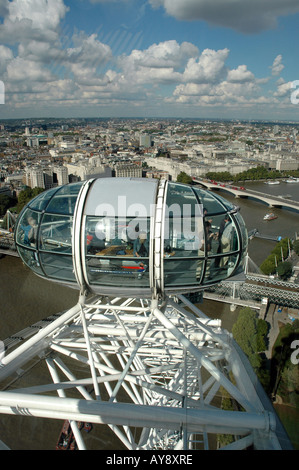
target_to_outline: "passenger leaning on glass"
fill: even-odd
[[[37,224],[36,220],[32,217],[28,217],[27,221],[29,225],[20,225],[20,227],[23,231],[24,233],[24,244],[29,245],[36,242],[37,228]]]
[[[149,254],[149,243],[147,239],[147,235],[146,232],[140,232],[137,238],[135,239],[133,247],[133,252],[134,256],[139,257],[147,257]]]

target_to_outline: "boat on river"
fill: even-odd
[[[286,183],[299,183],[299,178],[291,177],[289,177],[286,181]]]
[[[76,440],[69,420],[65,420],[62,427],[57,444],[56,445],[56,450],[77,450],[78,448]],[[76,422],[77,426],[80,432],[82,430],[89,434],[93,427],[92,423],[84,422]]]
[[[76,450],[77,446],[75,438],[69,421],[67,419],[63,424],[56,447],[56,450]]]
[[[278,216],[273,213],[268,213],[264,216],[263,220],[264,220],[268,221],[273,220],[278,218]]]
[[[269,180],[265,182],[265,184],[272,185],[277,185],[281,183],[278,181]]]

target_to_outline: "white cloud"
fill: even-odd
[[[257,104],[273,104],[273,98],[267,98],[260,94],[258,89],[255,84],[251,83],[244,84],[236,83],[233,84],[226,81],[224,81],[215,85],[204,85],[190,84],[178,86],[175,91],[174,96],[176,102],[182,104],[187,104],[190,106],[204,106],[221,107],[222,110],[234,108],[241,112],[244,107],[251,107]]]
[[[225,66],[225,62],[229,54],[229,50],[227,49],[219,50],[217,51],[209,49],[205,49],[197,60],[193,57],[189,60],[186,68],[183,75],[184,81],[197,83],[214,82],[219,80],[226,72]]]
[[[214,25],[226,27],[239,31],[249,33],[257,32],[276,27],[278,17],[299,12],[299,7],[298,0],[220,0],[149,0],[149,2],[154,8],[163,7],[168,14],[179,20],[203,20]]]
[[[272,75],[279,75],[282,70],[284,69],[284,65],[282,63],[282,55],[280,54],[275,58],[271,67],[272,73]]]
[[[24,59],[26,59],[43,64],[50,64],[61,62],[65,59],[66,54],[58,41],[50,42],[43,42],[36,40],[31,40],[24,44],[20,43],[18,49],[18,56]]]
[[[224,65],[229,51],[225,50],[222,55],[215,54],[222,51],[209,51],[209,57],[218,58],[216,62],[219,66],[214,68],[210,66],[210,61],[206,61],[207,71],[201,75],[213,77],[214,80],[199,81],[196,72],[196,67],[193,71],[194,80],[186,84],[181,84],[176,87],[173,94],[174,100],[178,103],[189,105],[200,106],[206,105],[211,106],[225,106],[229,107],[236,106],[250,106],[260,101],[262,97],[262,91],[260,87],[259,80],[256,80],[253,73],[248,70],[246,65],[239,65],[236,69],[230,70]]]
[[[4,72],[5,72],[6,68],[9,63],[13,58],[13,53],[11,49],[5,46],[1,45],[0,46],[0,73],[2,77]]]
[[[13,21],[25,19],[32,21],[32,27],[34,28],[55,30],[58,26],[61,20],[65,15],[68,9],[64,4],[63,0],[13,0],[9,5],[9,19]]]
[[[11,109],[18,107],[33,109],[51,109],[56,107],[62,111],[67,108],[87,109],[89,105],[127,108],[139,107],[148,110],[158,109],[160,113],[166,112],[166,103],[183,107],[202,106],[241,107],[253,106],[254,103],[261,104],[284,102],[290,89],[289,85],[280,80],[274,93],[266,95],[262,87],[270,78],[256,78],[245,64],[228,67],[228,60],[230,52],[227,48],[218,50],[206,49],[199,51],[197,46],[189,42],[180,43],[173,39],[153,44],[145,49],[134,48],[130,54],[114,55],[108,44],[96,34],[88,34],[81,32],[72,33],[61,31],[67,8],[62,0],[13,0],[9,2],[0,0],[0,10],[5,16],[0,28],[0,39],[4,43],[0,47],[0,68],[1,78],[6,86],[8,103]],[[191,0],[174,0],[170,3],[165,0],[151,0],[152,4],[170,7],[177,12],[183,4],[186,8],[185,15],[196,12],[196,4],[206,5],[206,0],[199,0],[195,3]],[[283,68],[281,55],[278,55],[270,67],[273,75],[280,73]],[[222,0],[223,4],[230,0]],[[8,44],[15,46],[10,48]]]
[[[292,82],[280,82],[277,87],[277,90],[272,94],[275,96],[281,98],[281,97],[285,97],[290,95],[292,86]]]
[[[29,40],[35,39],[41,41],[52,41],[58,38],[58,26],[68,10],[63,1],[64,0],[13,0],[7,4],[6,13],[3,24],[0,25],[0,39],[5,43],[23,42]]]
[[[34,82],[47,82],[53,80],[54,78],[53,74],[47,69],[42,67],[36,62],[24,59],[17,57],[10,62],[7,67],[7,72],[6,79],[8,84],[11,82],[21,82],[27,84]]]
[[[131,65],[135,68],[139,67],[154,68],[163,68],[168,67],[178,69],[185,63],[188,58],[198,54],[198,48],[192,44],[184,41],[181,45],[175,40],[170,40],[157,44],[153,44],[146,50],[133,50],[128,58],[123,57],[123,61],[129,60]]]
[[[112,52],[109,46],[99,41],[96,34],[87,36],[82,32],[73,36],[73,42],[75,47],[66,49],[65,66],[69,68],[73,74],[76,82],[89,85],[96,84],[99,78],[98,76],[100,73],[98,68],[103,66],[112,59]]]
[[[253,81],[255,78],[253,73],[248,70],[246,65],[239,65],[237,68],[229,71],[228,72],[227,78],[228,82],[244,82]]]
[[[187,97],[196,97],[214,95],[215,93],[215,87],[210,84],[205,84],[189,83],[185,85],[183,84],[178,85],[174,91],[174,96],[183,97],[183,96]]]
[[[153,86],[165,83],[176,83],[182,81],[182,73],[189,57],[198,53],[198,48],[190,43],[184,42],[181,44],[174,40],[170,40],[158,44],[154,44],[145,50],[133,50],[129,56],[122,55],[117,62],[121,72],[122,82],[127,84],[131,89],[132,85],[152,84]]]
[[[233,83],[226,81],[224,81],[218,85],[217,90],[218,94],[225,97],[226,101],[246,101],[258,98],[260,95],[260,89],[258,85],[253,81],[248,82],[244,83],[238,82],[240,83]]]
[[[82,63],[86,65],[94,66],[101,65],[106,62],[112,58],[112,52],[109,46],[99,41],[96,34],[91,34],[89,37],[82,32],[74,34],[72,40],[75,47],[67,49],[67,60],[72,63]]]

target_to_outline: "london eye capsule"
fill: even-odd
[[[223,198],[199,187],[162,180],[125,178],[99,178],[70,184],[45,191],[30,201],[18,217],[15,233],[15,240],[18,252],[24,263],[39,276],[80,289],[86,289],[92,293],[127,297],[151,297],[171,294],[195,292],[233,276],[238,272],[247,251],[247,232],[238,208]]]

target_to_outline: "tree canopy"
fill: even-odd
[[[193,181],[191,177],[184,172],[180,172],[177,177],[177,182],[179,182],[187,184],[191,184]]]
[[[0,195],[0,214],[1,216],[5,215],[7,210],[12,207],[16,204],[16,199],[13,198],[7,195]]]
[[[18,198],[18,203],[16,208],[19,213],[21,210],[28,202],[39,194],[43,192],[45,190],[42,188],[37,187],[33,188],[27,187],[24,190],[20,191]]]
[[[263,359],[259,353],[265,351],[266,347],[266,338],[268,330],[268,323],[258,317],[255,311],[248,307],[246,307],[240,310],[237,320],[234,324],[232,329],[233,337],[247,356],[252,366],[259,378],[263,386],[267,388],[269,384],[269,374],[264,366]]]
[[[283,280],[287,280],[292,275],[293,269],[292,265],[289,261],[285,261],[278,264],[277,269],[277,273],[279,277]]]
[[[233,326],[232,332],[235,339],[248,357],[254,354],[265,350],[265,343],[264,338],[267,333],[268,329],[267,323],[264,320],[258,319],[257,315],[250,307],[246,307],[241,309],[237,320]]]
[[[297,239],[293,244],[293,248],[296,254],[299,255],[299,239]]]
[[[249,180],[254,181],[254,180],[269,179],[275,179],[283,176],[285,172],[281,172],[277,170],[268,171],[268,169],[261,165],[258,166],[239,173],[235,175],[233,175],[227,171],[218,172],[214,171],[208,172],[206,175],[207,178],[219,181],[227,182],[228,181],[236,182]]]
[[[263,273],[267,275],[273,274],[277,273],[284,280],[288,279],[292,273],[292,267],[291,263],[283,261],[288,257],[289,253],[289,249],[292,249],[292,243],[287,237],[277,243],[275,247],[270,254],[264,261],[261,265],[260,268]]]

